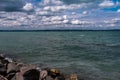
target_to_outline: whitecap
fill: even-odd
[[[120,46],[120,44],[114,43],[112,44],[106,44],[106,46],[111,47],[115,47]]]

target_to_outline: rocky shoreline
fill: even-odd
[[[0,54],[0,80],[82,80],[84,79],[79,79],[77,75],[78,74],[72,74],[66,75],[59,70],[54,68],[42,68],[41,70],[41,68],[34,65],[29,64],[25,64],[21,62],[17,62],[17,61],[10,59],[12,58],[6,57],[2,54]]]

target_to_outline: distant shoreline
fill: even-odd
[[[119,29],[109,30],[80,30],[72,29],[74,30],[68,29],[62,30],[58,29],[54,29],[52,30],[0,30],[0,32],[36,32],[49,31],[61,31],[59,32],[64,31],[120,31]]]

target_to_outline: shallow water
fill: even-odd
[[[38,32],[0,32],[0,49],[1,53],[5,53],[7,55],[25,63],[29,63],[34,64],[41,67],[46,67],[57,68],[61,70],[66,73],[75,73],[79,74],[80,77],[86,80],[119,80],[120,78],[120,49],[120,38],[119,33],[120,35],[120,31],[40,31]]]

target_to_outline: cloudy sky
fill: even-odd
[[[7,30],[11,29],[25,29],[29,30],[30,29],[35,30],[54,29],[90,29],[94,30],[108,29],[106,30],[113,29],[120,29],[120,1],[118,0],[0,0],[0,30],[7,29]]]

